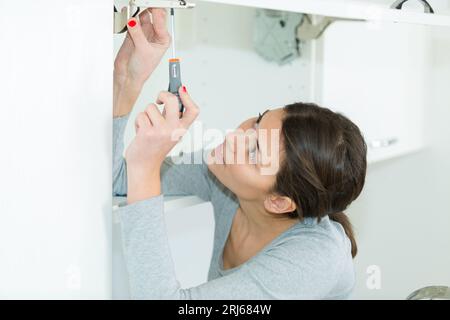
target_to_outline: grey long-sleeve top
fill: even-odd
[[[222,263],[222,253],[238,203],[235,195],[217,180],[209,171],[206,164],[174,164],[168,157],[161,168],[162,194],[151,198],[128,205],[119,208],[124,252],[129,278],[131,294],[133,299],[344,299],[348,298],[354,286],[355,278],[351,254],[351,244],[341,225],[325,217],[318,223],[317,219],[309,218],[297,223],[279,236],[248,261],[235,268],[224,270]],[[195,195],[213,204],[215,224],[213,251],[207,282],[193,288],[181,288],[177,280],[170,252],[164,219],[164,195]],[[115,195],[126,195],[127,191],[126,163],[123,158],[123,137],[128,117],[114,118],[113,159],[113,190]]]

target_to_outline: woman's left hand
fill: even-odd
[[[113,113],[114,117],[123,116],[130,113],[138,97],[145,82],[150,76],[160,62],[166,51],[169,48],[171,39],[166,27],[166,18],[167,14],[165,9],[152,8],[148,8],[139,15],[139,20],[137,17],[130,19],[127,25],[128,31],[124,41],[116,57],[114,65],[114,79],[113,86],[114,90],[113,101]],[[151,12],[152,20],[150,17]]]
[[[139,15],[139,19],[135,18],[130,19],[127,25],[128,30],[127,34],[115,60],[114,67],[114,81],[121,83],[128,81],[137,85],[142,86],[160,62],[166,51],[170,47],[171,38],[166,26],[166,22],[167,14],[165,9],[153,8],[148,8]]]
[[[162,114],[159,110],[156,104],[150,104],[146,109],[137,116],[135,124],[136,136],[126,151],[126,157],[128,176],[128,203],[146,199],[160,194],[160,168],[165,158],[170,151],[180,140],[198,115],[199,110],[186,91],[180,88],[179,93],[182,102],[185,108],[182,118],[180,118],[178,98],[174,94],[164,91],[160,92],[156,103],[165,105]]]

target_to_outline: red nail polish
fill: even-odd
[[[131,20],[128,22],[128,26],[132,28],[132,27],[136,26],[136,21],[135,20]]]
[[[183,86],[182,89],[184,93],[187,93],[187,90],[185,86]]]

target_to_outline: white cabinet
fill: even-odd
[[[441,1],[436,14],[421,13],[422,7],[406,7],[402,10],[389,9],[390,1],[304,1],[253,1],[221,0],[217,1],[199,1],[196,8],[188,12],[180,12],[177,17],[177,41],[180,56],[183,60],[183,80],[191,89],[202,111],[199,118],[205,126],[225,130],[234,128],[243,120],[269,108],[279,107],[294,101],[311,101],[345,114],[359,126],[363,132],[369,147],[369,162],[375,162],[419,150],[424,146],[423,118],[427,104],[427,93],[431,89],[427,81],[427,71],[431,62],[429,57],[432,49],[427,40],[428,25],[442,25],[450,22],[449,8]],[[256,7],[271,8],[351,18],[366,19],[370,17],[353,14],[358,7],[363,12],[378,9],[379,15],[367,21],[337,21],[332,23],[318,39],[303,42],[301,46],[301,56],[290,64],[281,66],[266,61],[257,54],[252,46],[252,34]],[[166,66],[163,65],[155,80],[147,89],[151,94],[145,98],[148,102],[166,80]],[[394,13],[401,15],[402,19],[411,18],[407,23],[394,22],[390,20],[407,22],[400,19],[387,19]],[[133,135],[130,128],[128,139]],[[411,5],[419,3],[411,0]]]
[[[41,0],[23,0],[19,1],[0,1],[0,38],[3,46],[0,52],[0,73],[1,110],[0,125],[1,147],[0,167],[2,168],[0,188],[0,299],[102,299],[111,297],[111,208],[112,56],[111,30],[112,26],[111,2],[107,0]]]
[[[427,34],[432,26],[444,26],[450,33],[450,0],[429,0],[436,13],[425,13],[419,0],[409,0],[403,6],[402,10],[392,9],[393,0],[199,0],[195,9],[177,12],[177,47],[183,62],[183,80],[191,90],[202,111],[200,119],[206,128],[218,128],[224,131],[235,127],[243,120],[269,108],[279,107],[295,101],[311,101],[345,114],[360,126],[369,147],[369,161],[374,162],[419,150],[424,146],[423,118],[427,104],[426,98],[431,89],[427,81],[427,71],[430,65],[430,54],[433,49],[428,43]],[[289,11],[308,14],[319,22],[322,16],[349,19],[354,21],[334,21],[318,39],[305,41],[301,44],[301,57],[286,65],[281,66],[263,60],[253,48],[253,30],[256,10],[261,8]],[[156,93],[167,85],[167,67],[163,63],[153,77],[153,82],[148,84],[136,112],[155,97]],[[127,136],[128,142],[134,134],[130,127]],[[199,142],[193,149],[203,146]]]
[[[450,26],[450,19],[448,15],[439,13],[439,9],[435,14],[424,13],[423,7],[417,0],[409,0],[409,3],[405,3],[402,10],[390,9],[395,0],[296,0],[231,0],[200,0],[207,2],[268,9],[297,12],[316,15],[335,17],[350,19],[359,19],[369,21],[386,21],[427,25]],[[437,1],[440,9],[443,1]],[[437,2],[428,1],[433,5]]]
[[[441,0],[427,1],[433,6],[435,13],[424,13],[424,8],[420,1],[410,0],[404,3],[402,10],[391,9],[394,0],[276,0],[201,0],[195,15],[210,22],[211,28],[204,22],[200,24],[202,37],[195,45],[210,48],[203,40],[214,37],[213,31],[219,38],[230,39],[232,33],[236,38],[234,46],[243,49],[240,54],[229,58],[226,52],[221,55],[219,50],[209,53],[219,60],[228,60],[227,68],[234,70],[233,64],[249,66],[242,73],[254,75],[257,83],[265,82],[261,94],[253,94],[249,78],[238,78],[228,85],[229,91],[243,97],[243,104],[251,106],[276,103],[269,96],[279,96],[279,105],[290,99],[305,100],[312,101],[346,115],[362,129],[369,148],[368,157],[370,163],[417,151],[424,147],[423,119],[426,111],[428,93],[432,90],[427,81],[427,71],[430,65],[431,48],[427,40],[429,28],[435,26],[446,26],[450,33],[450,1]],[[333,22],[320,37],[303,44],[302,57],[279,73],[273,71],[273,64],[261,63],[259,56],[249,57],[259,62],[245,63],[248,54],[243,41],[251,25],[253,7],[297,12],[316,16],[324,16],[356,20]],[[215,20],[223,24],[227,20],[226,15],[231,26],[219,32],[213,25]],[[215,124],[214,115],[206,114],[204,122]],[[248,102],[243,88],[249,88],[248,93],[252,100]],[[191,44],[192,50],[186,51],[187,57],[196,46]],[[213,4],[220,9],[221,13],[216,12]],[[240,25],[241,34],[235,33]],[[272,83],[274,77],[281,81]],[[249,12],[246,16],[237,12]],[[294,89],[286,92],[287,87]],[[220,70],[223,75],[227,70]],[[209,15],[215,18],[208,20]]]
[[[421,149],[424,145],[423,121],[427,105],[427,93],[431,90],[427,82],[427,67],[430,61],[427,39],[427,32],[423,26],[387,23],[334,22],[318,41],[318,49],[316,82],[317,96],[319,103],[341,112],[346,115],[360,127],[368,145],[368,160],[373,162],[397,156]]]

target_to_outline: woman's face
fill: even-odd
[[[247,200],[265,199],[275,182],[275,178],[279,168],[282,149],[280,142],[283,108],[264,111],[257,117],[251,118],[245,121],[234,131],[228,134],[223,143],[210,152],[208,156],[208,166],[211,172],[228,188],[239,198]]]

